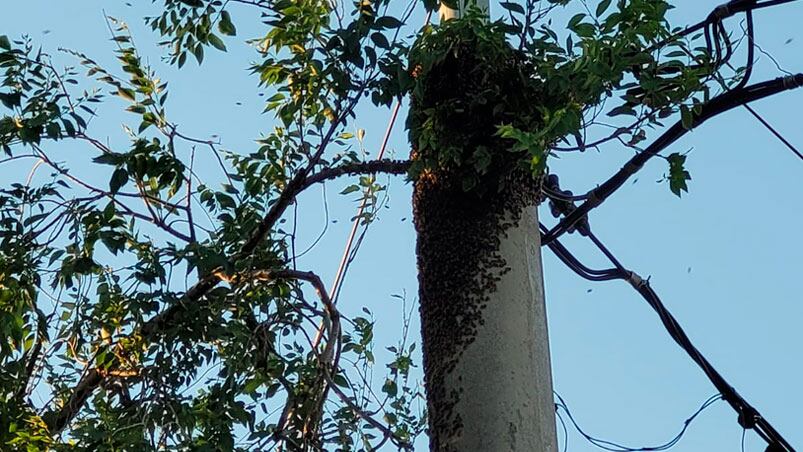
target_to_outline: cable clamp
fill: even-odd
[[[597,195],[597,190],[596,189],[589,191],[587,194],[586,201],[584,201],[592,207],[595,207],[600,205],[602,203],[602,199],[598,196]]]
[[[743,406],[739,413],[738,420],[739,425],[746,429],[754,429],[756,426],[756,422],[759,416],[756,410],[749,406]]]
[[[799,77],[799,73],[798,75],[788,75],[782,78],[782,84],[785,89],[794,89],[803,86],[803,77]]]
[[[718,6],[713,10],[712,15],[718,19],[721,20],[728,17],[732,15],[730,8],[730,2],[728,3],[722,4]]]
[[[625,165],[624,164],[623,170],[631,175],[638,171],[643,165],[639,164],[637,164],[630,159]]]
[[[644,279],[634,272],[630,271],[628,276],[628,280],[634,287],[639,288],[643,286],[646,283]]]

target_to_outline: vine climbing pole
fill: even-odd
[[[557,451],[557,444],[537,211],[541,187],[531,172],[512,167],[497,169],[480,180],[478,189],[467,190],[461,177],[447,170],[425,170],[416,178],[413,201],[415,218],[424,357],[429,413],[431,449],[439,451]],[[441,20],[460,18],[464,11],[441,7]],[[478,6],[488,14],[488,0],[480,0]],[[413,159],[421,159],[425,149],[415,149]],[[463,93],[440,93],[448,99]],[[414,99],[419,104],[428,100]]]

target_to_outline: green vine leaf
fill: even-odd
[[[691,176],[684,166],[687,157],[678,153],[673,153],[666,158],[669,164],[669,174],[670,190],[680,198],[683,192],[688,192],[687,181],[691,180]]]

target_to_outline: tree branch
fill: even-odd
[[[330,297],[323,282],[318,275],[312,272],[288,270],[258,272],[248,275],[249,279],[254,280],[269,281],[279,279],[294,279],[308,282],[312,285],[324,306],[327,317],[328,341],[323,351],[319,356],[319,360],[324,379],[342,401],[359,417],[382,432],[386,438],[391,438],[400,447],[411,451],[412,445],[398,437],[389,427],[378,421],[358,407],[332,380],[331,375],[333,370],[332,365],[335,353],[335,348],[339,340],[341,332],[340,314]],[[368,166],[361,164],[349,165],[354,169],[353,173],[365,172],[359,168],[373,168],[385,161],[367,162]],[[348,173],[350,171],[338,171],[340,168],[330,170],[331,177],[323,177],[321,180]],[[403,169],[399,172],[405,172],[410,162],[391,162]],[[284,413],[289,412],[285,408]]]
[[[376,163],[368,162],[363,164],[345,165],[341,168],[329,168],[315,174],[310,174],[318,163],[342,120],[349,116],[357,102],[353,100],[339,116],[340,120],[333,122],[319,144],[318,148],[307,164],[291,179],[260,223],[238,253],[231,258],[232,261],[238,261],[252,254],[300,193],[313,184],[344,175],[360,173],[362,169],[368,173],[382,171],[384,167],[390,168],[388,172],[402,172],[402,166],[397,167],[388,162]],[[182,315],[187,305],[197,302],[207,293],[221,282],[222,272],[218,269],[200,278],[198,282],[188,290],[180,300],[144,323],[138,333],[147,341],[152,339]],[[104,375],[87,374],[82,377],[70,398],[71,402],[61,408],[48,413],[44,417],[51,420],[47,423],[49,431],[53,434],[60,433],[78,413],[92,391],[103,383]],[[300,272],[295,276],[315,284],[309,275],[305,275]],[[355,99],[359,99],[362,93],[360,89]],[[330,310],[330,314],[338,311]]]
[[[47,413],[42,416],[47,425],[50,432],[54,434],[61,432],[69,423],[78,412],[92,393],[104,380],[104,376],[96,369],[91,369],[84,374],[74,389],[68,401],[61,410]]]
[[[381,173],[398,175],[407,173],[412,162],[408,160],[396,160],[382,159],[357,163],[347,164],[322,170],[308,177],[306,180],[303,188],[306,188],[317,183],[336,178],[345,175],[366,174]]]

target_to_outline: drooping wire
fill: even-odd
[[[751,78],[755,61],[755,32],[752,11],[748,10],[746,13],[746,20],[747,28],[746,32],[747,36],[747,62],[745,66],[745,72],[739,82],[734,88],[737,89],[743,89]]]
[[[557,238],[547,245],[564,264],[580,276],[591,281],[606,281],[625,278],[626,276],[620,269],[614,268],[602,270],[591,269],[575,258],[572,254]],[[552,173],[546,177],[542,186],[542,190],[550,200],[550,207],[553,215],[558,218],[575,206],[572,201],[573,195],[568,191],[560,190],[558,176]],[[542,235],[547,234],[549,230],[543,223],[539,223],[539,225]],[[579,229],[581,234],[585,235],[587,223],[582,223]]]
[[[723,397],[719,394],[715,394],[710,397],[689,417],[684,421],[681,429],[673,438],[666,442],[657,446],[635,447],[625,446],[617,443],[592,436],[582,429],[569,408],[567,404],[560,394],[554,392],[559,402],[555,404],[557,414],[562,410],[566,414],[570,422],[578,433],[582,436],[590,443],[598,448],[612,452],[641,452],[664,451],[674,447],[683,438],[692,422],[704,411]]]
[[[568,429],[564,420],[559,410],[558,411],[556,405],[556,416],[560,423],[562,428],[563,434],[563,446],[562,451],[567,452],[568,448]]]
[[[742,430],[741,441],[741,452],[745,452],[745,442],[746,432],[747,430],[743,428]]]
[[[625,276],[619,270],[615,268],[603,270],[597,270],[589,268],[582,263],[558,240],[553,240],[548,246],[559,259],[573,271],[585,279],[598,282],[621,279]],[[546,227],[541,222],[540,227],[542,234],[548,231]]]
[[[715,21],[721,21],[727,18],[742,12],[754,11],[760,9],[798,1],[799,0],[771,0],[760,2],[753,0],[732,0],[720,6],[708,16],[704,20],[685,28],[681,31],[673,35],[669,38],[654,45],[651,49],[656,49],[671,41],[691,34],[704,29],[709,26]]]
[[[564,201],[584,201],[589,197],[586,195],[575,195],[568,192],[559,192],[555,191],[550,187],[544,184],[543,189],[544,193],[548,195],[552,199],[558,199]]]
[[[548,244],[564,263],[569,262],[572,270],[584,277],[595,281],[617,279],[626,280],[642,296],[658,315],[664,327],[673,339],[703,371],[714,386],[738,415],[738,423],[744,428],[752,429],[769,444],[768,451],[775,452],[793,452],[794,449],[767,420],[734,389],[711,364],[694,345],[680,325],[667,309],[649,283],[649,279],[644,279],[634,272],[628,270],[618,261],[610,250],[592,233],[586,217],[578,223],[577,232],[590,238],[600,251],[617,267],[609,271],[594,271],[584,266],[564,248],[560,246],[553,246],[555,239]],[[576,214],[578,209],[571,203],[553,199],[549,202],[553,208],[553,214],[568,215]],[[556,175],[550,182],[552,190],[560,192]],[[604,276],[599,275],[604,272]]]

